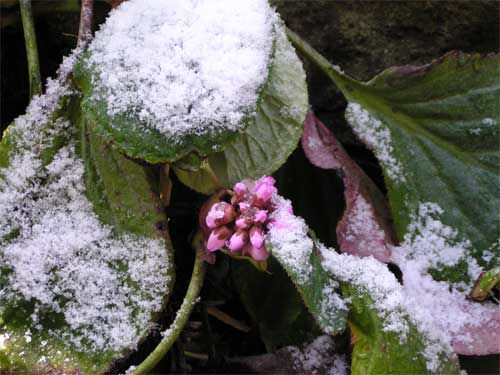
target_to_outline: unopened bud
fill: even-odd
[[[223,247],[231,235],[233,231],[224,225],[213,230],[210,235],[207,242],[207,250],[212,252],[218,250]]]
[[[263,232],[261,227],[259,226],[253,226],[250,231],[249,233],[250,241],[253,246],[257,248],[259,248],[263,245],[264,241]]]
[[[225,202],[218,202],[212,206],[206,217],[206,223],[208,227],[212,229],[224,224],[231,223],[229,222],[233,221],[236,215],[234,208],[232,205]]]
[[[237,232],[232,235],[229,241],[228,247],[232,252],[237,251],[242,249],[244,245],[248,242],[249,236],[247,231],[242,229],[238,229]]]

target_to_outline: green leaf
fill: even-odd
[[[281,347],[301,344],[310,340],[317,336],[320,332],[313,318],[303,303],[300,295],[294,287],[284,270],[275,259],[271,257],[268,263],[268,273],[260,271],[247,262],[236,260],[231,260],[231,275],[232,281],[240,297],[242,303],[252,319],[257,324],[261,338],[266,346],[267,351],[271,352]],[[266,293],[261,292],[266,289]]]
[[[351,375],[380,374],[426,374],[430,372],[427,367],[427,359],[421,354],[426,349],[419,332],[414,325],[410,324],[409,332],[406,341],[402,344],[400,335],[393,332],[388,332],[383,329],[383,320],[373,307],[373,302],[369,295],[350,285],[342,284],[342,290],[344,297],[351,299],[351,309],[349,315],[349,325],[354,345],[352,355]],[[459,372],[457,359],[451,360],[441,355],[439,359],[439,369],[436,373],[445,374],[455,374]]]
[[[249,178],[256,178],[267,174],[271,174],[283,164],[296,147],[301,135],[303,124],[308,108],[307,86],[302,65],[289,41],[280,28],[277,33],[274,56],[270,69],[268,80],[261,93],[256,114],[246,129],[224,147],[225,150],[208,155],[208,165],[217,178],[219,187],[229,187],[236,182]],[[213,176],[203,170],[199,172],[191,172],[192,177],[179,176],[182,182],[195,190],[205,193],[213,193]]]
[[[321,255],[308,235],[308,229],[303,219],[295,216],[289,212],[289,203],[281,197],[275,197],[276,209],[273,214],[276,218],[274,223],[271,227],[265,243],[273,258],[279,262],[295,285],[309,311],[313,315],[322,331],[328,334],[336,334],[341,332],[345,329],[348,309],[339,294],[339,284],[322,265]]]
[[[156,128],[145,126],[136,113],[121,112],[111,116],[107,114],[107,106],[105,96],[96,95],[96,89],[92,84],[92,78],[96,73],[87,67],[86,61],[84,57],[75,67],[75,81],[84,95],[82,102],[82,108],[88,119],[95,123],[95,131],[117,150],[132,158],[146,161],[153,164],[157,163],[172,162],[180,159],[192,152],[197,154],[204,155],[221,149],[221,145],[225,144],[236,137],[236,132],[227,131],[221,132],[208,132],[201,135],[197,134],[188,134],[177,142],[173,142],[160,133]],[[249,122],[248,117],[243,122]]]
[[[76,372],[84,374],[95,374],[107,372],[116,361],[129,354],[137,343],[147,336],[162,307],[166,304],[174,280],[172,246],[165,228],[167,219],[162,209],[150,170],[114,151],[93,131],[93,124],[81,114],[79,100],[75,97],[62,96],[54,105],[54,112],[47,114],[47,121],[43,120],[46,110],[41,108],[51,102],[51,93],[41,97],[26,116],[15,121],[0,144],[0,198],[11,197],[10,189],[15,189],[11,175],[18,176],[12,165],[29,170],[30,165],[36,165],[35,174],[29,177],[25,188],[24,209],[29,210],[25,216],[32,221],[33,234],[27,231],[21,222],[15,222],[19,208],[5,208],[13,221],[6,224],[15,229],[0,239],[0,372],[13,373],[29,373]],[[37,289],[28,289],[34,293],[32,298],[26,297],[26,290],[13,286],[13,276],[32,270],[18,262],[15,269],[4,253],[21,241],[34,249],[29,242],[44,238],[39,250],[47,249],[48,257],[58,257],[56,251],[71,252],[75,257],[33,276],[41,290],[45,286],[44,277],[48,278],[54,295],[49,302],[41,303]],[[101,284],[91,275],[83,284],[75,284],[70,289],[68,281],[94,270],[111,286],[117,281],[120,289],[113,292],[117,299],[111,298],[95,306],[102,320],[87,320],[87,315],[75,316],[77,323],[68,321],[70,306],[79,306],[77,293],[95,292],[95,300],[99,301]],[[75,232],[49,232],[58,226],[47,226],[45,220],[62,213],[60,227],[66,229],[68,212],[74,212],[82,220],[75,222]],[[132,330],[134,344],[119,341],[102,346],[88,335],[92,332],[106,342],[114,330],[119,329],[121,334],[127,328]],[[74,185],[83,186],[86,197],[77,190],[67,190],[69,196],[57,196],[53,207],[47,206],[55,186],[67,184],[66,178],[76,178]],[[87,212],[85,207],[90,207],[101,221],[96,239],[80,240],[78,231],[81,224],[82,236],[92,235],[85,231],[91,212]],[[61,167],[64,163],[76,168],[76,174],[52,182],[50,168]],[[108,313],[118,314],[115,325],[101,325]],[[46,237],[37,236],[36,228],[45,228]],[[132,325],[126,327],[120,319],[124,315]],[[57,199],[68,202],[68,206],[58,207]],[[118,279],[105,279],[107,270]],[[59,164],[51,164],[62,155],[66,155]],[[165,288],[150,287],[156,282]],[[64,93],[66,86],[56,87]],[[70,250],[72,246],[78,246],[77,251]],[[32,258],[37,259],[37,252],[32,253]],[[76,149],[76,154],[66,150]],[[19,164],[19,159],[29,161]],[[86,198],[92,206],[86,206]]]
[[[498,264],[498,210],[500,206],[500,179],[498,167],[500,160],[500,143],[499,124],[500,104],[498,97],[500,93],[499,55],[483,55],[452,52],[430,64],[418,67],[408,66],[389,68],[367,83],[360,82],[345,75],[292,32],[288,35],[303,53],[320,67],[338,86],[350,103],[346,112],[346,118],[360,138],[372,149],[383,167],[391,209],[399,240],[403,239],[421,204],[428,203],[437,204],[444,212],[438,216],[442,223],[458,231],[460,238],[472,244],[471,254],[481,267],[491,268]],[[456,269],[447,270],[442,279],[464,280],[464,273],[459,264]],[[492,252],[495,256],[483,257],[486,251]]]

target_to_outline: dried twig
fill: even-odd
[[[208,306],[207,309],[208,314],[219,320],[224,323],[240,331],[247,333],[251,330],[251,328],[243,322],[240,321],[232,317],[226,313],[213,306]]]

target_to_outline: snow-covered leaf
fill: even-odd
[[[214,184],[214,174],[219,187],[228,187],[239,181],[249,178],[254,179],[264,175],[271,174],[281,166],[296,147],[302,133],[303,123],[308,107],[307,87],[302,65],[289,41],[280,26],[276,31],[275,49],[268,80],[262,90],[256,110],[256,115],[245,130],[239,133],[235,139],[226,145],[223,151],[214,153],[208,156],[208,166],[213,173],[207,173],[207,169],[203,169],[197,172],[178,174],[181,180],[189,186],[198,191],[205,193],[212,193]]]
[[[301,126],[307,102],[304,74],[291,46],[283,47],[283,40],[287,43],[279,17],[265,0],[235,2],[226,0],[215,4],[211,1],[177,1],[166,3],[160,0],[129,0],[114,10],[95,38],[77,71],[76,78],[85,95],[83,107],[96,125],[96,131],[116,148],[130,157],[145,160],[151,163],[174,162],[191,154],[203,158],[215,152],[222,152],[229,143],[234,148],[247,147],[247,156],[260,157],[255,153],[271,155],[272,165],[260,167],[260,160],[253,160],[261,169],[267,171],[283,162],[296,144],[298,131],[294,126]],[[278,129],[268,129],[278,121],[294,136],[280,147],[271,147],[260,137]],[[223,181],[233,178],[232,159],[241,156],[228,149],[229,161],[217,159],[216,165]],[[237,160],[243,170],[237,177],[253,177],[266,173],[258,169],[245,173],[249,167],[245,161]],[[298,84],[287,84],[286,73],[300,73]],[[183,181],[196,188],[198,179],[184,176]],[[282,102],[290,97],[293,92],[295,103]],[[279,106],[279,119],[274,109]]]
[[[414,299],[407,296],[403,288],[384,264],[371,257],[358,257],[348,254],[340,254],[317,243],[322,259],[322,266],[342,285],[342,296],[350,304],[349,325],[351,329],[353,346],[351,374],[420,374],[424,373],[455,374],[459,372],[458,361],[446,334],[437,328],[429,318],[427,310]]]
[[[266,242],[266,247],[270,250],[272,255],[283,267],[295,285],[308,309],[315,318],[322,331],[328,334],[336,334],[345,330],[348,307],[340,295],[338,282],[323,267],[321,263],[322,259],[308,233],[308,227],[302,218],[296,216],[291,213],[291,202],[275,194],[274,203],[277,208],[272,215],[272,219],[276,222],[270,229]]]
[[[360,138],[372,149],[383,167],[389,194],[389,201],[400,245],[392,249],[392,260],[402,271],[405,292],[408,298],[417,300],[427,311],[436,328],[448,335],[448,339],[459,353],[474,355],[500,353],[499,339],[500,319],[497,306],[491,302],[477,303],[467,300],[468,294],[482,271],[498,265],[498,217],[500,179],[498,169],[500,139],[498,126],[500,109],[498,98],[500,90],[499,55],[471,55],[453,52],[430,64],[420,67],[409,66],[390,68],[367,83],[357,81],[345,75],[291,31],[290,36],[305,54],[318,64],[342,91],[350,103],[346,111],[346,118]]]
[[[173,274],[171,246],[166,232],[157,228],[165,228],[166,218],[160,209],[159,199],[150,186],[146,169],[104,146],[92,131],[92,127],[80,113],[79,99],[67,82],[77,53],[62,63],[58,79],[49,82],[46,95],[33,98],[26,114],[13,121],[0,145],[0,371],[8,373],[69,373],[95,374],[105,372],[117,360],[131,352],[153,327],[155,319],[164,306],[172,286]]]
[[[304,221],[291,213],[290,203],[279,196],[275,196],[274,200],[277,210],[273,212],[274,224],[270,229],[266,243],[272,254],[283,266],[296,285],[303,298],[306,305],[315,317],[320,326],[326,333],[333,334],[342,330],[348,310],[350,326],[355,334],[353,343],[355,349],[352,371],[356,373],[425,373],[458,373],[457,362],[448,337],[433,325],[433,321],[428,319],[426,310],[419,305],[414,298],[407,298],[403,289],[386,265],[371,257],[358,257],[348,254],[340,254],[311,239]],[[341,287],[342,295],[338,292]]]

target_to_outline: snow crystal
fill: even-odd
[[[325,335],[318,337],[312,342],[304,348],[302,350],[296,347],[290,346],[283,349],[286,350],[292,355],[292,365],[295,370],[313,375],[319,374],[338,375],[347,375],[348,366],[344,355],[334,353],[335,345],[332,337]]]
[[[271,223],[265,243],[270,245],[273,254],[296,279],[296,283],[303,284],[307,282],[312,271],[312,267],[310,263],[310,258],[313,248],[313,242],[308,236],[308,228],[303,219],[292,215],[291,202],[276,194],[272,197],[272,204],[277,208],[270,216]]]
[[[403,169],[399,162],[395,157],[391,139],[391,131],[380,120],[374,117],[358,103],[349,102],[345,114],[347,119],[360,139],[373,151],[378,159],[385,168],[388,177],[397,182],[405,182],[406,179],[403,173]]]
[[[84,169],[83,161],[79,159],[72,144],[60,148],[49,163],[42,162],[42,152],[53,145],[54,136],[70,133],[69,123],[61,118],[53,120],[52,115],[59,110],[62,98],[72,93],[67,79],[79,51],[63,61],[58,79],[49,81],[46,94],[32,99],[26,114],[18,118],[9,129],[8,139],[15,144],[9,155],[10,166],[0,171],[0,270],[8,281],[0,291],[0,304],[5,306],[20,298],[34,303],[31,328],[23,338],[28,343],[37,332],[42,329],[41,321],[50,314],[62,315],[69,329],[52,329],[47,332],[58,339],[62,338],[82,350],[90,349],[98,351],[117,350],[135,347],[141,337],[149,328],[151,313],[160,311],[169,281],[167,274],[168,262],[164,241],[129,235],[114,236],[111,227],[100,223],[85,195],[83,179]],[[8,337],[8,332],[0,332],[1,337]]]
[[[207,131],[236,130],[243,126],[245,117],[254,113],[260,88],[267,79],[274,39],[274,30],[278,17],[266,0],[170,0],[129,0],[115,9],[96,35],[90,46],[91,53],[89,62],[97,74],[94,80],[99,95],[105,95],[108,114],[133,113],[150,128],[155,128],[173,141],[177,141],[182,135],[203,133]]]

